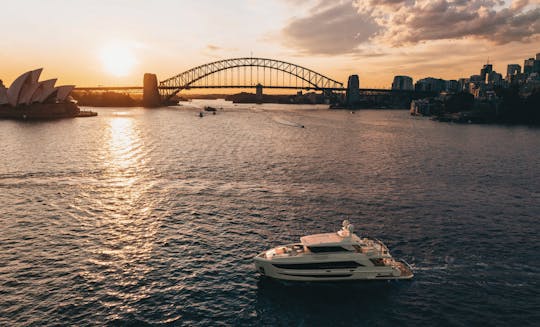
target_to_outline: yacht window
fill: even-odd
[[[369,260],[376,266],[385,266],[384,260],[381,258],[373,258]]]
[[[318,253],[335,252],[350,252],[349,250],[339,246],[318,247],[317,247],[316,246],[312,247],[308,247],[309,250],[314,253]]]
[[[273,264],[275,267],[285,269],[298,269],[302,270],[325,269],[353,269],[363,265],[357,262],[353,261],[343,261],[339,262],[330,262],[308,263],[284,264]]]
[[[352,245],[353,247],[356,251],[356,252],[360,252],[361,254],[362,250],[361,246],[354,244],[356,245]]]

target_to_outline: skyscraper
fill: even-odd
[[[507,77],[510,76],[514,75],[522,73],[521,72],[521,66],[518,64],[509,64],[507,67]]]
[[[485,64],[481,70],[480,75],[483,81],[486,82],[488,81],[486,79],[493,70],[493,65],[491,64]]]
[[[532,73],[534,69],[535,60],[534,58],[530,58],[524,61],[524,73],[527,74],[527,75]]]
[[[510,64],[507,66],[507,70],[506,81],[511,82],[513,78],[519,74],[521,74],[521,66],[518,64]]]

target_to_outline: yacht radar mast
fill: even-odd
[[[342,228],[339,232],[338,230],[338,235],[345,238],[346,237],[352,237],[352,236],[354,232],[354,225],[353,225],[348,221],[350,220],[344,220],[342,223]]]

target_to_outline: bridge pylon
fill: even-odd
[[[357,104],[360,100],[360,84],[358,75],[350,75],[348,81],[346,93],[346,105],[350,107],[352,107]]]
[[[158,88],[158,82],[156,74],[145,73],[143,81],[143,103],[144,107],[150,108],[159,107],[162,103]]]
[[[256,86],[256,99],[258,103],[262,103],[263,99],[263,85],[259,83]]]

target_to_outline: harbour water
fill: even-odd
[[[184,107],[149,110],[121,108],[97,109],[99,117],[34,123],[0,120],[0,325],[112,325],[340,326],[473,326],[532,326],[538,323],[540,264],[540,132],[538,128],[448,124],[410,117],[407,111],[332,111],[319,108],[272,105],[224,105],[224,110],[198,118],[199,110]],[[252,256],[273,245],[296,242],[301,235],[336,230],[345,217],[354,223],[359,234],[383,239],[395,257],[406,259],[414,267],[415,279],[407,282],[311,284],[285,284],[262,279],[254,272]]]

